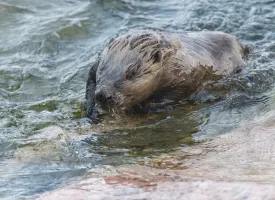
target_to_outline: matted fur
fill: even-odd
[[[108,102],[106,106],[110,108],[114,107],[123,110],[131,109],[134,106],[146,101],[165,99],[176,100],[180,100],[188,96],[197,90],[204,84],[210,81],[214,81],[229,76],[237,70],[244,66],[244,59],[247,55],[247,51],[235,36],[220,32],[209,32],[209,31],[174,34],[162,33],[150,31],[142,31],[137,33],[122,35],[112,40],[102,52],[96,65],[92,67],[87,84],[87,92],[86,97],[91,106],[94,106],[94,95],[100,91],[104,91],[113,100]]]

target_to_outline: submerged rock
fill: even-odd
[[[181,150],[168,155],[164,155],[149,162],[149,165],[159,168],[182,169],[181,173],[193,177],[198,177],[206,179],[210,179],[220,181],[250,181],[264,183],[275,183],[275,149],[274,145],[275,141],[275,125],[274,120],[275,114],[272,112],[264,116],[256,119],[252,122],[242,126],[227,134],[218,137],[210,141],[191,147],[184,148]]]
[[[151,169],[147,167],[128,166],[128,168],[121,169],[117,168],[121,174],[111,176],[110,174],[105,177],[99,177],[89,178],[78,183],[46,193],[37,198],[40,200],[61,199],[71,199],[75,200],[86,199],[136,199],[187,199],[266,199],[272,199],[275,195],[275,185],[250,183],[230,182],[220,182],[208,180],[199,180],[178,176],[170,172],[167,173],[163,170]]]
[[[275,137],[274,133],[275,129],[275,112],[270,112],[264,116],[256,119],[252,122],[236,129],[229,133],[216,138],[210,141],[184,148],[180,150],[151,159],[147,158],[141,165],[123,165],[125,166],[99,168],[90,170],[81,182],[77,182],[69,186],[45,193],[37,198],[41,200],[46,199],[133,199],[273,199],[275,196],[275,146],[274,148]]]

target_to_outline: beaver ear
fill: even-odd
[[[162,53],[159,49],[158,51],[154,52],[152,56],[153,62],[153,64],[156,63],[160,62],[162,59]]]

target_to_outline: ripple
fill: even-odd
[[[75,24],[68,26],[65,27],[56,31],[58,38],[63,39],[78,39],[87,38],[89,35],[89,31],[84,22],[80,22],[77,24]]]
[[[32,11],[26,8],[18,6],[10,5],[1,3],[0,6],[0,16],[1,14],[10,13],[31,13]]]

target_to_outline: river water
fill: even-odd
[[[274,110],[275,40],[275,0],[246,0],[240,1],[230,0],[157,0],[22,0],[0,0],[0,180],[0,198],[13,199],[22,199],[66,185],[72,178],[77,179],[89,169],[98,168],[103,165],[118,165],[135,162],[167,152],[226,133],[236,127],[247,123],[257,117],[262,117],[268,112]],[[85,91],[85,83],[90,65],[111,38],[119,34],[144,28],[173,32],[209,30],[222,31],[236,35],[244,43],[253,46],[254,50],[250,57],[246,68],[241,74],[220,82],[213,91],[202,92],[183,105],[176,106],[170,111],[146,115],[132,116],[126,119],[120,119],[110,116],[105,120],[105,125],[91,126],[83,122],[82,114]]]

